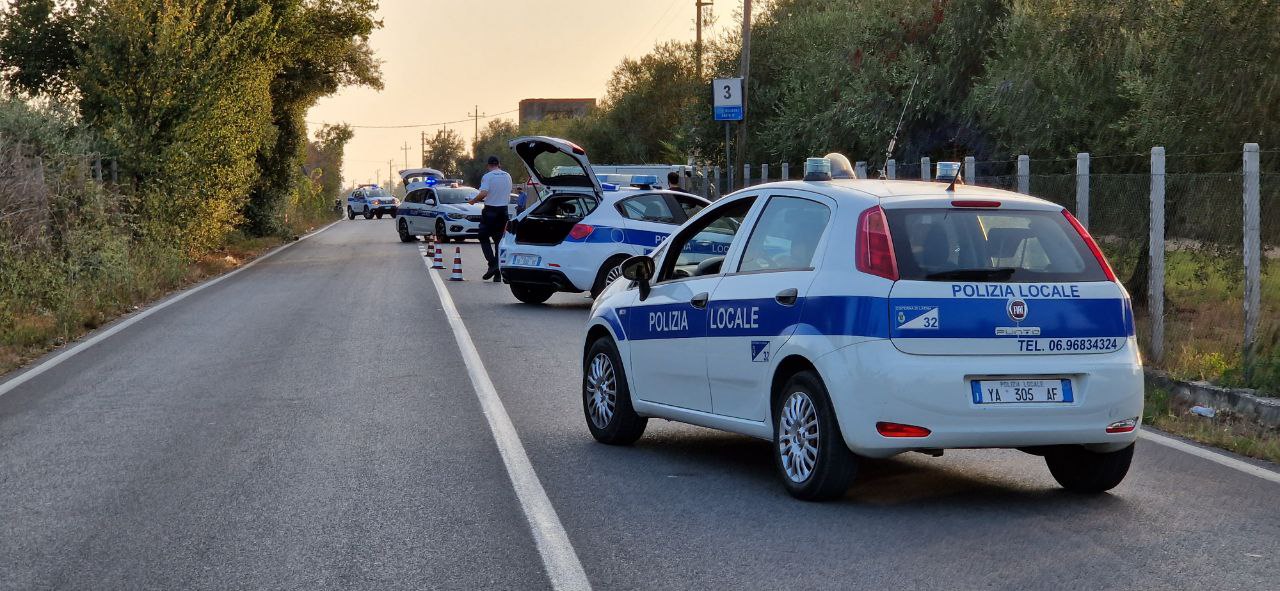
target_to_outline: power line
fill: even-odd
[[[365,125],[345,124],[349,127],[356,129],[400,129],[411,128],[434,127],[460,123],[471,122],[474,117],[469,117],[464,119],[432,123],[414,124],[386,125]],[[479,118],[488,119],[518,112],[519,108],[503,112],[484,116]],[[328,123],[322,122],[306,121],[308,125],[325,125]]]

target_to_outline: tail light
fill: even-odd
[[[1103,269],[1106,277],[1109,281],[1116,282],[1117,279],[1112,269],[1098,245],[1089,233],[1071,213],[1067,210],[1063,208],[1062,213],[1084,241]]]
[[[905,437],[927,437],[932,432],[929,429],[917,426],[887,422],[877,422],[876,425],[877,432],[884,437],[900,438]]]
[[[859,219],[856,246],[856,267],[859,271],[896,281],[899,277],[892,241],[883,209],[879,205],[863,211]]]
[[[582,224],[576,224],[569,232],[570,237],[576,240],[582,240],[591,235],[594,230],[593,226]]]

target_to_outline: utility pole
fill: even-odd
[[[401,149],[404,154],[404,168],[407,169],[409,168],[408,164],[407,155],[409,150],[411,150],[411,147],[406,141],[404,145]]]
[[[474,111],[467,116],[474,119],[473,151],[473,157],[479,158],[477,151],[478,137],[478,122],[480,118],[485,116],[485,114],[479,112],[478,105],[475,105]]]
[[[393,171],[394,159],[388,159],[388,181],[389,189],[393,189],[395,184],[393,180],[394,176]]]
[[[700,83],[702,80],[702,64],[703,44],[702,39],[704,7],[713,6],[714,2],[711,0],[695,0],[696,18],[696,39],[695,50],[696,78]]]
[[[422,130],[421,134],[421,166],[425,167],[427,159],[427,132]]]
[[[751,0],[744,0],[742,38],[741,72],[742,82],[742,91],[741,91],[743,118],[739,123],[738,130],[738,153],[746,162],[747,152],[747,132],[749,85],[751,25],[752,6]]]

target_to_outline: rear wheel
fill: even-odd
[[[397,223],[399,237],[402,242],[411,242],[415,241],[416,237],[409,233],[407,223],[405,219],[401,218]]]
[[[846,446],[824,385],[815,373],[802,370],[787,381],[774,408],[774,453],[775,465],[784,484],[791,495],[802,500],[819,501],[838,498],[846,492],[857,471],[857,458]]]
[[[554,289],[549,287],[533,285],[519,284],[511,284],[511,290],[513,294],[519,301],[529,304],[541,304],[548,300],[554,293]]]
[[[356,216],[356,215],[353,209],[349,206],[345,209],[347,209],[347,216],[349,220],[354,220]]]
[[[582,388],[584,413],[587,425],[593,437],[599,442],[611,445],[630,445],[641,437],[647,425],[647,419],[638,415],[633,409],[624,372],[616,346],[609,338],[600,338],[593,342],[584,359],[584,366]]]
[[[627,260],[628,256],[616,256],[607,260],[600,269],[597,275],[590,292],[592,298],[598,297],[610,284],[622,276],[620,265]]]
[[[1064,488],[1074,492],[1094,494],[1105,492],[1120,484],[1125,477],[1130,466],[1134,450],[1134,443],[1117,451],[1100,453],[1091,451],[1081,446],[1066,446],[1049,451],[1045,456],[1046,463],[1055,480]]]

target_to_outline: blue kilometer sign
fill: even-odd
[[[738,121],[743,119],[742,92],[742,78],[725,78],[713,80],[713,98],[714,118],[718,121]]]

